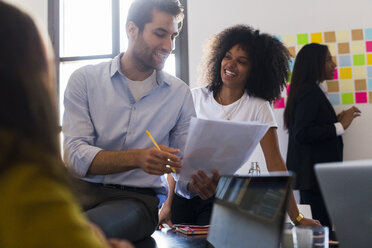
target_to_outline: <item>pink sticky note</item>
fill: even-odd
[[[286,90],[287,96],[288,96],[290,89],[290,84],[287,84],[286,86]]]
[[[355,95],[356,103],[367,103],[367,92],[356,92]]]
[[[372,52],[372,41],[366,41],[366,51],[368,52]]]
[[[274,108],[277,109],[283,108],[285,107],[284,104],[284,99],[283,97],[279,100],[275,100],[274,104]]]
[[[334,75],[333,79],[338,79],[338,70],[336,69],[335,68]]]

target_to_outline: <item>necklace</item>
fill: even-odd
[[[222,109],[223,113],[224,111],[224,115],[226,119],[226,120],[230,120],[233,114],[235,113],[239,106],[242,100],[243,96],[239,98],[238,102],[237,102],[233,108],[228,111],[225,111],[225,109],[223,105],[222,99],[221,98],[219,93],[218,95],[218,100],[219,100],[221,104],[220,105]]]

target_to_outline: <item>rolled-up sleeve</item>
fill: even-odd
[[[93,124],[90,117],[89,104],[87,94],[87,80],[84,74],[84,69],[80,69],[73,73],[70,78],[64,95],[64,105],[65,109],[63,117],[63,123],[62,128],[64,136],[64,159],[65,163],[69,169],[71,171],[79,177],[84,177],[87,173],[87,172],[96,154],[102,149],[94,146],[96,137]]]

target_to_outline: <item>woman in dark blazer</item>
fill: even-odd
[[[341,136],[354,118],[360,115],[360,112],[355,106],[337,115],[328,99],[326,92],[322,90],[321,81],[333,79],[333,75],[336,65],[333,61],[327,46],[313,43],[303,46],[296,58],[286,108],[284,112],[284,124],[289,133],[289,139],[286,164],[288,169],[296,172],[296,179],[295,188],[300,190],[301,204],[310,204],[312,210],[313,218],[319,220],[324,226],[332,226],[315,176],[314,169],[315,163],[327,162],[342,161],[343,157],[343,142]]]

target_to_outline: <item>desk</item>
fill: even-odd
[[[207,235],[201,235],[189,236],[178,233],[174,230],[168,230],[164,228],[163,230],[159,230],[155,231],[151,237],[145,239],[138,242],[134,244],[136,248],[186,248],[190,247],[195,248],[203,248],[208,247],[208,243],[206,240]]]
[[[155,231],[153,235],[150,237],[140,241],[134,244],[136,248],[190,248],[188,247],[197,248],[208,248],[212,247],[206,239],[207,235],[192,236],[188,236],[175,232],[175,230],[171,230],[164,228],[163,230],[159,230]],[[330,248],[334,248],[338,247],[338,245],[329,245]],[[285,227],[290,229],[289,225]]]

